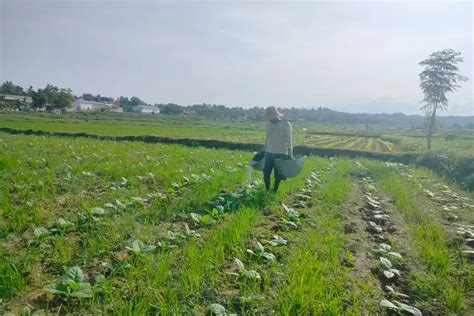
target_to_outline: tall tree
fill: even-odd
[[[68,89],[62,89],[56,94],[54,102],[53,103],[56,107],[60,109],[64,109],[71,106],[72,104],[73,97],[71,93]]]
[[[425,68],[419,75],[420,79],[420,87],[424,95],[422,102],[424,103],[420,109],[425,111],[429,120],[427,140],[427,149],[431,151],[433,130],[435,124],[436,114],[438,110],[446,110],[448,106],[448,100],[445,93],[456,91],[460,87],[460,83],[469,79],[459,74],[459,70],[457,64],[464,62],[460,52],[457,52],[451,49],[445,49],[445,50],[434,52],[426,59],[418,63]]]
[[[23,87],[14,84],[10,81],[5,81],[0,87],[0,94],[20,95],[22,96],[26,95],[24,91]]]
[[[26,93],[28,96],[32,97],[32,96],[34,92],[34,90],[32,86],[30,85]]]
[[[36,108],[40,108],[44,106],[45,105],[47,101],[46,96],[47,95],[43,94],[41,89],[38,89],[38,91],[33,91],[31,95],[32,99],[32,107],[36,109]]]

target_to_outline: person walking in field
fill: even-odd
[[[282,119],[282,114],[278,111],[276,107],[272,106],[265,109],[265,117],[268,121],[266,129],[266,142],[263,148],[265,154],[264,159],[264,167],[263,171],[266,190],[270,191],[271,174],[273,170],[275,178],[273,192],[277,192],[279,186],[281,181],[287,178],[279,172],[275,167],[275,159],[289,158],[293,159],[292,131],[292,127],[289,121]]]

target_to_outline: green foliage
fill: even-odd
[[[0,158],[4,167],[0,171],[0,215],[1,241],[10,259],[0,266],[0,287],[15,311],[24,306],[24,298],[39,290],[34,280],[54,280],[53,274],[62,266],[68,267],[80,264],[85,270],[69,270],[60,280],[46,286],[45,290],[67,299],[50,301],[48,313],[175,315],[212,312],[246,314],[284,314],[346,315],[377,314],[368,293],[374,280],[354,280],[352,270],[360,255],[366,256],[367,252],[352,251],[350,238],[355,235],[344,233],[344,223],[359,215],[358,175],[374,172],[391,191],[379,201],[385,204],[396,203],[397,209],[413,223],[424,223],[417,229],[397,225],[397,236],[416,239],[407,247],[416,249],[414,262],[408,250],[397,247],[398,238],[389,242],[403,254],[403,261],[390,257],[390,245],[380,245],[379,253],[391,261],[382,270],[400,269],[404,285],[410,288],[410,299],[444,307],[446,312],[463,314],[463,301],[468,301],[473,278],[469,261],[461,268],[449,260],[456,260],[443,229],[434,229],[427,224],[437,221],[419,209],[428,205],[410,181],[399,174],[387,172],[385,163],[367,162],[368,170],[357,160],[308,157],[302,177],[287,180],[277,195],[267,194],[259,182],[261,174],[254,172],[251,181],[246,177],[245,163],[253,156],[250,152],[137,142],[110,141],[106,139],[51,137],[0,133]],[[223,125],[199,128],[197,121],[179,121],[169,117],[161,131],[189,133],[217,133],[224,130]],[[125,122],[138,122],[151,130],[158,129],[164,120],[153,118],[156,122],[128,114],[127,120],[117,115],[116,132],[120,132]],[[41,125],[55,117],[52,127],[65,117],[37,115]],[[297,229],[280,229],[278,218],[294,224]],[[96,128],[91,124],[70,124],[70,128]],[[411,309],[390,298],[399,311]],[[83,115],[80,120],[100,119],[100,116]],[[376,182],[367,190],[376,191]],[[294,204],[305,201],[305,208]],[[356,242],[366,242],[357,235]],[[139,134],[143,130],[130,128]],[[73,297],[92,297],[79,300]],[[436,178],[432,173],[426,179]],[[229,123],[229,130],[236,128]]]
[[[32,104],[33,108],[40,108],[44,106],[46,104],[47,100],[46,95],[42,93],[40,92],[42,91],[34,92],[33,90],[32,95]]]
[[[138,255],[144,254],[144,253],[152,251],[157,247],[153,245],[148,245],[144,244],[141,240],[137,239],[131,245],[131,247],[128,247],[127,245],[126,249],[127,249]]]
[[[451,312],[455,314],[459,314],[462,310],[464,299],[464,293],[463,289],[456,289],[456,288],[448,291],[445,295],[445,303],[447,307]]]
[[[28,114],[22,113],[2,113],[0,118],[1,130],[13,133],[23,133],[50,136],[87,137],[108,140],[177,143],[188,145],[196,145],[214,148],[227,148],[249,150],[260,150],[264,137],[263,124],[259,125],[233,122],[226,126],[221,122],[214,122],[194,117],[182,116],[178,118],[170,116],[148,117],[120,113],[116,114],[65,113],[61,115],[61,120],[41,113]],[[420,150],[424,143],[424,136],[414,135],[393,136],[377,140],[379,144],[388,141],[395,142],[385,145],[392,153],[348,149],[349,143],[344,144],[344,140],[338,141],[341,147],[337,148],[326,148],[330,144],[322,142],[342,134],[346,139],[352,135],[361,135],[355,132],[319,132],[309,138],[302,136],[302,129],[294,127],[294,134],[295,152],[304,155],[363,157],[406,163],[412,163],[434,169],[437,173],[453,179],[458,183],[466,188],[474,188],[473,161],[471,152],[474,145],[474,139],[464,132],[457,132],[455,140],[447,143],[444,138],[434,135],[433,142],[435,149],[432,155]],[[124,136],[123,127],[127,124],[127,136]],[[360,140],[364,141],[365,137],[353,136]],[[322,129],[322,126],[313,126],[312,129]],[[34,128],[39,131],[26,131]]]
[[[88,298],[92,297],[93,293],[92,288],[90,284],[84,281],[84,276],[82,271],[79,266],[75,266],[67,270],[62,280],[54,282],[44,287],[44,291],[51,293],[61,295],[68,297]]]
[[[26,96],[27,94],[22,87],[14,84],[10,81],[5,81],[0,87],[0,94],[17,95]]]
[[[160,111],[160,113],[166,115],[176,115],[184,113],[185,107],[177,105],[178,104],[167,103],[169,104],[161,104],[159,105]]]
[[[348,291],[340,256],[345,240],[341,227],[342,224],[335,211],[337,206],[342,203],[349,197],[350,183],[348,173],[352,171],[353,165],[347,160],[339,160],[336,169],[324,176],[322,180],[316,181],[323,184],[313,191],[318,195],[312,200],[316,203],[312,208],[311,214],[321,223],[316,226],[311,226],[298,236],[298,245],[290,254],[285,272],[285,276],[281,284],[276,290],[276,313],[283,315],[304,315],[308,314],[323,315],[337,315],[345,313],[352,314],[361,314],[358,304]],[[350,310],[345,310],[342,302],[350,302]],[[312,177],[311,183],[318,177]]]
[[[444,50],[435,52],[431,54],[429,58],[419,63],[426,68],[419,74],[420,80],[420,86],[423,92],[424,96],[423,100],[424,104],[421,109],[426,111],[429,121],[427,141],[427,149],[431,151],[431,140],[434,127],[437,110],[443,110],[447,109],[448,100],[445,93],[456,91],[460,87],[460,83],[468,80],[468,78],[460,75],[457,64],[463,62],[463,58],[459,56],[462,54],[451,49]]]
[[[410,283],[411,292],[417,300],[429,304],[433,301],[439,300],[449,302],[447,306],[451,312],[459,312],[463,289],[457,281],[458,276],[465,273],[455,260],[457,249],[447,247],[447,233],[444,227],[427,216],[425,206],[429,205],[418,188],[413,184],[386,167],[382,167],[379,163],[372,162],[368,164],[378,177],[384,191],[394,198],[396,206],[403,214],[408,226],[408,230],[424,265],[412,271],[413,278]],[[465,284],[469,289],[473,284]]]
[[[420,74],[420,86],[424,94],[423,102],[425,103],[422,108],[430,115],[438,109],[442,110],[446,109],[448,100],[447,101],[446,93],[455,91],[460,87],[460,83],[468,80],[468,78],[460,75],[457,64],[463,62],[463,58],[459,56],[462,54],[451,49],[447,49],[435,52],[431,54],[429,58],[420,62],[420,65],[426,67]]]
[[[271,262],[275,260],[276,260],[276,258],[274,254],[269,252],[266,252],[265,249],[261,243],[257,242],[256,248],[252,249],[247,249],[247,253],[251,255],[252,258],[259,262]]]
[[[26,280],[20,266],[9,259],[3,254],[0,254],[0,297],[8,297],[16,294],[20,292],[25,288],[26,284]]]
[[[88,101],[103,102],[107,102],[109,103],[114,101],[114,99],[110,97],[101,96],[100,94],[96,95],[93,95],[89,93],[85,93],[83,94],[82,94],[81,98]]]
[[[137,97],[134,96],[130,98],[121,96],[121,97],[118,98],[118,101],[119,105],[123,108],[124,112],[133,112],[136,106],[146,104],[146,103]]]
[[[31,94],[33,102],[32,104],[33,108],[40,108],[44,106],[51,108],[64,109],[71,106],[72,104],[73,97],[70,89],[61,89],[48,83],[44,89],[38,89],[36,92],[32,90]]]
[[[448,178],[454,179],[462,186],[472,191],[474,190],[474,157],[458,157],[451,155],[432,153],[425,153],[417,158],[415,162],[417,165],[425,167],[435,171],[435,172]]]

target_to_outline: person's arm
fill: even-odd
[[[293,159],[293,152],[292,135],[292,127],[290,122],[288,122],[287,129],[287,138],[286,142],[287,142],[288,155],[290,159]]]
[[[261,150],[259,151],[261,152],[265,152],[268,147],[269,131],[268,124],[266,127],[266,138],[265,143]]]

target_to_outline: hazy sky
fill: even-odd
[[[1,0],[0,81],[10,80],[23,86],[43,87],[48,83],[72,89],[75,94],[86,92],[116,97],[136,95],[150,103],[172,102],[181,104],[212,103],[234,106],[280,106],[315,107],[322,106],[354,112],[394,112],[417,113],[422,94],[419,89],[419,62],[434,51],[449,48],[461,51],[465,60],[460,69],[471,80],[450,97],[451,111],[445,114],[474,115],[473,96],[473,2],[333,2],[272,2],[122,1],[41,1]]]

